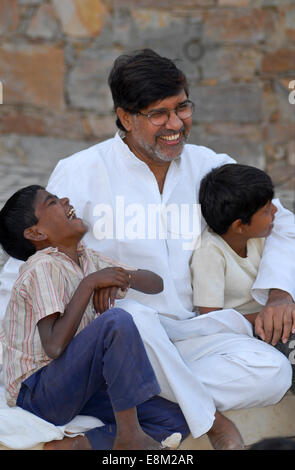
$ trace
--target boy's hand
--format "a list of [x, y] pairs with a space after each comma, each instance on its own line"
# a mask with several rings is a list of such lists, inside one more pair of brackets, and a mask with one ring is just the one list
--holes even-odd
[[96, 312], [102, 314], [102, 313], [110, 308], [113, 308], [118, 289], [118, 287], [109, 287], [98, 289], [95, 290], [93, 298], [93, 304]]
[[127, 271], [120, 267], [108, 267], [88, 275], [89, 282], [91, 282], [92, 290], [113, 287], [117, 287], [123, 289], [125, 289], [129, 287], [130, 276]]

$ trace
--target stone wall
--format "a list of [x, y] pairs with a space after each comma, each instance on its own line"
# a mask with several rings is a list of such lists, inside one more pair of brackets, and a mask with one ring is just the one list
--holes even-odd
[[0, 0], [0, 79], [3, 85], [3, 103], [0, 107], [0, 205], [20, 186], [37, 182], [45, 185], [50, 173], [59, 159], [113, 135], [115, 128], [111, 97], [106, 82], [113, 60], [121, 53], [143, 47], [152, 47], [159, 53], [177, 60], [188, 76], [191, 88], [191, 97], [197, 104], [191, 136], [191, 142], [209, 146], [219, 152], [227, 152], [238, 160], [266, 169], [274, 180], [278, 195], [286, 206], [294, 210], [295, 189], [295, 105], [292, 93], [295, 77], [295, 0], [15, 0]]

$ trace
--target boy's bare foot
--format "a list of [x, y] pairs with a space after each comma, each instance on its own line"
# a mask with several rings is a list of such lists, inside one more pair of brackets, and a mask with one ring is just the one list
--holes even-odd
[[215, 450], [240, 450], [244, 449], [244, 445], [243, 440], [238, 430], [232, 421], [225, 417], [220, 412], [216, 411], [214, 424], [207, 434], [210, 441], [212, 445]]
[[74, 437], [65, 437], [61, 440], [56, 440], [49, 442], [45, 443], [43, 447], [44, 450], [93, 450], [86, 436], [78, 436]]
[[[149, 436], [142, 432], [135, 436], [121, 437], [116, 437], [113, 448], [113, 450], [159, 450], [162, 448], [161, 444], [154, 440]], [[72, 438], [70, 437], [65, 437], [61, 440], [55, 440], [44, 444], [43, 449], [46, 450], [93, 450], [86, 436], [77, 436]]]
[[158, 450], [162, 449], [161, 444], [153, 439], [149, 436], [143, 432], [139, 432], [134, 435], [125, 435], [123, 436], [117, 435], [114, 443], [113, 450]]

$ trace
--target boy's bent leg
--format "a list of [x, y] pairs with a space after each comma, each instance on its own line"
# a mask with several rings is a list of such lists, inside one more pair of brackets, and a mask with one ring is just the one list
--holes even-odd
[[57, 425], [65, 424], [81, 412], [91, 396], [98, 393], [102, 397], [98, 402], [100, 419], [108, 421], [112, 413], [112, 407], [116, 413], [131, 408], [159, 393], [159, 387], [138, 332], [130, 315], [122, 309], [113, 309], [106, 312], [95, 320], [77, 335], [73, 339], [61, 356], [33, 375], [23, 383], [18, 399], [17, 405]]
[[[137, 409], [138, 420], [142, 430], [156, 441], [160, 443], [174, 433], [181, 433], [181, 440], [185, 439], [188, 435], [190, 431], [181, 410], [177, 404], [169, 401], [159, 396], [156, 396], [136, 407]], [[116, 424], [110, 424], [92, 429], [85, 433], [93, 448], [97, 450], [108, 449], [112, 449], [113, 447], [117, 430]], [[93, 397], [84, 410], [86, 414], [95, 415], [95, 399]]]

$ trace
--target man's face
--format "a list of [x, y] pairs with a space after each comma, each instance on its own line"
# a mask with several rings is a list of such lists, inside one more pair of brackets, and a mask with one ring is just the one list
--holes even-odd
[[192, 122], [192, 117], [184, 119], [180, 119], [174, 111], [179, 106], [187, 101], [187, 96], [184, 90], [176, 96], [169, 97], [153, 103], [141, 112], [145, 114], [164, 109], [171, 111], [169, 120], [164, 124], [160, 126], [156, 126], [146, 117], [142, 115], [131, 115], [131, 128], [127, 134], [126, 141], [130, 148], [136, 155], [145, 159], [150, 159], [160, 162], [169, 162], [180, 157], [182, 150], [191, 128]]

